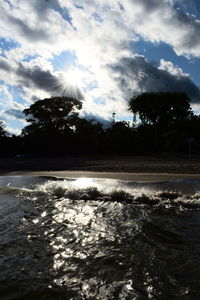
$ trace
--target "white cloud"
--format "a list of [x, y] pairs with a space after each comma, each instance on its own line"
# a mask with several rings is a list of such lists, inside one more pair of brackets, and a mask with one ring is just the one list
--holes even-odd
[[[35, 0], [30, 1], [20, 0], [12, 0], [12, 7], [5, 1], [1, 1], [1, 24], [0, 35], [10, 38], [16, 37], [18, 41], [25, 47], [46, 57], [64, 50], [73, 49], [79, 53], [79, 49], [81, 50], [79, 56], [85, 60], [85, 49], [91, 53], [95, 52], [95, 56], [101, 58], [113, 54], [117, 55], [119, 50], [126, 51], [127, 41], [135, 39], [138, 34], [148, 40], [155, 42], [163, 41], [171, 45], [177, 53], [200, 56], [199, 41], [200, 24], [198, 20], [182, 11], [173, 8], [169, 3], [172, 1], [148, 0], [125, 0], [121, 3], [113, 0], [101, 1], [97, 0], [93, 1], [84, 1], [81, 8], [80, 1], [63, 1], [51, 0], [47, 1]], [[66, 18], [63, 18], [62, 11], [65, 9]], [[90, 55], [92, 60], [95, 57]]]
[[168, 72], [177, 78], [180, 78], [181, 80], [181, 77], [188, 77], [188, 78], [190, 77], [189, 74], [184, 73], [182, 69], [179, 67], [174, 65], [172, 62], [164, 60], [165, 59], [161, 59], [160, 62], [159, 70], [160, 68], [160, 70], [164, 70]]
[[[0, 93], [3, 97], [3, 98], [2, 100], [7, 102], [5, 103], [12, 103], [13, 99], [13, 97], [9, 91], [8, 87], [5, 85], [1, 84], [0, 87]], [[2, 102], [1, 103], [2, 105]]]
[[[74, 30], [70, 24], [62, 18], [62, 17], [58, 12], [54, 10], [54, 6], [48, 8], [48, 3], [52, 2], [36, 0], [29, 1], [19, 0], [13, 0], [11, 5], [7, 2], [1, 0], [0, 7], [0, 16], [1, 22], [0, 35], [9, 38], [15, 38], [25, 48], [27, 52], [38, 53], [46, 58], [51, 56], [53, 53], [57, 53], [68, 48], [66, 45], [66, 37], [72, 40]], [[45, 5], [42, 14], [41, 7], [41, 1], [46, 5], [46, 13], [45, 10]]]
[[21, 133], [21, 129], [10, 127], [11, 126], [6, 126], [5, 130], [10, 134], [13, 135], [20, 135]]

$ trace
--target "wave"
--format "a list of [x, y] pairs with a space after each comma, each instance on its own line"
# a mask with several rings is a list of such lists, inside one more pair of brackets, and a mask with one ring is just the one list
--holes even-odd
[[181, 206], [187, 208], [199, 208], [200, 204], [200, 180], [195, 179], [189, 180], [178, 180], [152, 183], [136, 182], [132, 182], [110, 179], [93, 179], [89, 178], [67, 179], [52, 177], [29, 177], [25, 176], [9, 177], [0, 178], [0, 195], [14, 195], [32, 200], [39, 197], [50, 197], [57, 199], [66, 198], [70, 200], [77, 201], [82, 200], [87, 201], [116, 202], [139, 205], [148, 205]]
[[200, 194], [199, 190], [200, 182], [197, 180], [150, 183], [81, 178], [77, 179], [70, 179], [20, 176], [0, 178], [0, 289], [1, 299], [87, 299], [176, 299], [198, 299], [199, 293], [199, 269], [195, 266], [199, 258], [200, 238], [199, 228], [200, 224], [199, 212]]

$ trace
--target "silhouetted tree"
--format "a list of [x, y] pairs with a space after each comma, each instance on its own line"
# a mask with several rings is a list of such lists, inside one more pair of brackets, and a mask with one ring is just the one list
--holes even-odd
[[[185, 128], [185, 124], [192, 118], [193, 114], [189, 103], [190, 99], [187, 95], [183, 93], [178, 93], [161, 92], [157, 93], [144, 93], [140, 95], [134, 97], [130, 99], [129, 104], [129, 109], [135, 114], [139, 114], [139, 117], [142, 123], [141, 126], [144, 126], [145, 132], [147, 128], [150, 133], [152, 129], [147, 126], [152, 126], [154, 134], [151, 139], [154, 145], [149, 146], [149, 149], [154, 149], [158, 152], [166, 148], [167, 150], [172, 149], [177, 150], [184, 146], [182, 141], [178, 144], [174, 145], [171, 144], [178, 138], [178, 132], [183, 132], [181, 131]], [[183, 141], [187, 139], [187, 130], [180, 136], [183, 137], [179, 140]]]
[[65, 97], [54, 97], [36, 101], [28, 108], [24, 110], [24, 114], [29, 125], [24, 128], [20, 137], [10, 136], [6, 135], [5, 125], [0, 121], [0, 135], [1, 147], [0, 154], [10, 153], [13, 156], [15, 152], [20, 153], [57, 154], [74, 153], [78, 154], [82, 153], [125, 154], [134, 154], [163, 151], [178, 152], [187, 151], [187, 142], [188, 138], [193, 137], [197, 145], [200, 144], [200, 116], [194, 116], [191, 110], [188, 96], [183, 93], [170, 93], [160, 92], [158, 93], [145, 93], [137, 96], [130, 99], [129, 108], [133, 113], [134, 117], [138, 114], [141, 120], [141, 122], [132, 126], [127, 121], [115, 121], [115, 113], [113, 113], [111, 127], [107, 129], [103, 129], [103, 125], [92, 120], [83, 119], [79, 117], [78, 112], [82, 106], [82, 102], [73, 98]]
[[8, 134], [7, 133], [5, 129], [6, 126], [5, 125], [2, 120], [1, 122], [0, 120], [0, 137], [4, 137]]
[[136, 147], [138, 144], [136, 141], [136, 135], [135, 128], [131, 127], [130, 128], [129, 122], [123, 121], [117, 121], [119, 122], [112, 123], [112, 127], [106, 130], [105, 134], [104, 135], [104, 147], [107, 152], [114, 153], [118, 154], [119, 153], [127, 154], [136, 151]]
[[76, 146], [77, 152], [97, 153], [101, 149], [102, 145], [102, 137], [104, 132], [103, 129], [103, 125], [99, 122], [97, 123], [93, 120], [89, 120], [81, 118], [76, 118], [75, 123], [74, 121], [75, 131], [75, 137], [77, 148]]
[[6, 130], [6, 126], [4, 122], [2, 121], [0, 121], [0, 155], [3, 156], [10, 156], [15, 155], [19, 148], [15, 147], [16, 145], [14, 136], [11, 136]]
[[[25, 119], [32, 124], [36, 125], [40, 128], [50, 128], [55, 129], [61, 131], [65, 130], [66, 126], [69, 126], [70, 120], [69, 116], [75, 116], [77, 110], [81, 109], [82, 105], [81, 101], [72, 98], [66, 97], [53, 97], [37, 101], [30, 106], [30, 108], [23, 110], [24, 114], [29, 118]], [[27, 128], [25, 128], [23, 133], [25, 133]]]
[[59, 152], [67, 150], [66, 149], [67, 144], [69, 149], [72, 144], [73, 136], [74, 131], [73, 126], [74, 121], [78, 118], [78, 110], [80, 110], [82, 106], [82, 102], [78, 100], [72, 98], [66, 97], [53, 97], [39, 100], [34, 103], [27, 109], [23, 111], [27, 118], [26, 120], [31, 124], [27, 126], [22, 130], [22, 136], [24, 139], [26, 147], [28, 147], [28, 151], [33, 147], [38, 150], [35, 152], [53, 152], [58, 150]]
[[144, 93], [140, 95], [134, 97], [130, 99], [129, 104], [129, 108], [134, 114], [138, 113], [141, 120], [143, 124], [164, 125], [171, 125], [175, 123], [180, 120], [186, 120], [192, 117], [192, 113], [191, 108], [189, 103], [190, 99], [185, 93], [178, 93], [160, 92], [158, 93]]

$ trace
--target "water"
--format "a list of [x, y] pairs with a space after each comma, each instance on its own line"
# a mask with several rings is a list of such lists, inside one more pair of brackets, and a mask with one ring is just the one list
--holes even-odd
[[200, 285], [200, 181], [196, 180], [185, 181], [175, 181], [159, 183], [137, 183], [113, 180], [93, 179], [84, 178], [71, 180], [54, 178], [36, 177], [0, 177], [0, 300], [15, 299], [144, 299], [199, 299]]

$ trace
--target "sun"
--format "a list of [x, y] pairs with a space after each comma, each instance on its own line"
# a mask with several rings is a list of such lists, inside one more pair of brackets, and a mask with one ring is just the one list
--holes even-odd
[[83, 91], [82, 93], [84, 82], [84, 80], [83, 71], [80, 70], [76, 68], [71, 68], [65, 71], [59, 72], [59, 81], [61, 93], [67, 95], [65, 96], [70, 96], [78, 99], [79, 98], [82, 96], [83, 96]]
[[83, 72], [81, 70], [74, 68], [70, 69], [69, 70], [60, 72], [60, 74], [59, 75], [63, 85], [64, 86], [69, 87], [67, 86], [76, 87], [82, 88], [83, 86], [84, 79], [83, 76]]

